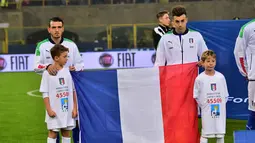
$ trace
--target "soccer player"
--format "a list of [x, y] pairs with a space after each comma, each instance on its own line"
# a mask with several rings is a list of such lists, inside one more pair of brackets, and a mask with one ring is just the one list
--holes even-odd
[[214, 69], [216, 65], [216, 55], [212, 50], [208, 50], [203, 53], [201, 58], [202, 64], [205, 69], [205, 71], [203, 72], [196, 78], [194, 86], [194, 93], [193, 95], [198, 104], [202, 111], [202, 134], [200, 139], [200, 143], [208, 143], [208, 138], [217, 138], [217, 143], [224, 143], [224, 137], [226, 130], [226, 104], [228, 96], [229, 96], [226, 81], [224, 75]]
[[44, 71], [42, 77], [40, 88], [40, 92], [43, 94], [44, 102], [46, 109], [46, 117], [45, 121], [47, 124], [47, 129], [49, 130], [48, 134], [47, 143], [56, 143], [57, 132], [61, 131], [62, 135], [62, 143], [71, 143], [70, 132], [74, 127], [75, 129], [76, 123], [75, 119], [77, 116], [77, 103], [76, 94], [70, 72], [68, 68], [63, 66], [67, 63], [68, 57], [68, 49], [63, 46], [57, 43], [50, 51], [52, 57], [54, 61], [53, 66], [58, 70], [58, 74], [54, 76], [50, 75], [48, 71]]
[[[64, 27], [64, 22], [61, 18], [57, 17], [54, 17], [49, 20], [48, 31], [50, 35], [50, 37], [38, 43], [36, 48], [35, 55], [35, 64], [34, 69], [36, 73], [41, 74], [46, 70], [47, 70], [50, 75], [56, 75], [58, 71], [56, 67], [52, 64], [53, 60], [50, 53], [51, 48], [56, 44], [60, 44], [68, 48], [69, 50], [67, 64], [66, 62], [65, 67], [69, 67], [70, 72], [71, 71], [77, 71], [84, 70], [84, 65], [83, 61], [76, 44], [72, 41], [63, 37]], [[79, 141], [79, 134], [78, 121], [77, 123], [77, 127], [73, 129], [73, 137], [74, 143], [78, 143]], [[57, 138], [57, 143], [59, 143], [59, 135]]]
[[159, 25], [153, 29], [153, 36], [154, 46], [156, 50], [157, 50], [158, 41], [159, 42], [161, 37], [168, 32], [172, 30], [171, 26], [170, 28], [170, 23], [169, 12], [165, 10], [164, 11], [160, 11], [156, 16], [157, 20], [158, 18]]
[[254, 19], [249, 22], [242, 26], [242, 27], [236, 40], [234, 52], [236, 63], [239, 70], [242, 75], [249, 81], [248, 86], [248, 99], [249, 103], [248, 104], [248, 108], [250, 111], [250, 113], [246, 127], [247, 130], [254, 130], [255, 128], [255, 67], [255, 62], [253, 62], [255, 59], [255, 49], [255, 39], [254, 35], [255, 23], [255, 19]]
[[197, 62], [200, 64], [198, 61], [198, 56], [201, 57], [202, 53], [208, 49], [202, 36], [199, 32], [192, 30], [187, 27], [187, 24], [188, 20], [186, 10], [184, 7], [180, 6], [175, 6], [172, 11], [173, 21], [173, 25], [174, 29], [170, 32], [169, 32], [162, 36], [159, 42], [156, 54], [156, 60], [154, 65], [157, 66], [171, 65], [188, 63]]
[[52, 65], [53, 61], [50, 54], [50, 49], [56, 44], [60, 44], [68, 48], [69, 50], [68, 56], [69, 58], [67, 64], [64, 66], [69, 67], [70, 71], [79, 71], [84, 69], [84, 65], [83, 61], [76, 44], [72, 41], [63, 37], [64, 27], [64, 23], [62, 19], [58, 17], [54, 17], [49, 20], [49, 22], [48, 31], [50, 35], [50, 37], [38, 43], [36, 48], [35, 55], [35, 65], [34, 69], [36, 73], [40, 74], [44, 71], [46, 70], [52, 75], [56, 75], [57, 71], [56, 66]]

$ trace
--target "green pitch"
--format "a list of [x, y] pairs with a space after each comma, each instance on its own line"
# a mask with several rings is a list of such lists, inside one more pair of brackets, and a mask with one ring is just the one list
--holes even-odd
[[[0, 143], [45, 143], [47, 136], [47, 131], [46, 126], [44, 122], [45, 117], [45, 113], [43, 101], [41, 97], [36, 95], [41, 95], [35, 90], [39, 89], [40, 80], [41, 76], [38, 75], [33, 72], [27, 73], [0, 73]], [[227, 120], [227, 134], [225, 138], [225, 143], [233, 143], [233, 130], [244, 130], [246, 121], [236, 120]], [[210, 140], [209, 143], [215, 143], [215, 140]]]

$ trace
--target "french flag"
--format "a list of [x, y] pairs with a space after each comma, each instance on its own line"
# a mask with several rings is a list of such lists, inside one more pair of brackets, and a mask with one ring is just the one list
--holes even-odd
[[79, 122], [81, 137], [81, 143], [199, 143], [199, 138], [197, 110], [197, 106], [193, 96], [193, 89], [194, 81], [198, 73], [198, 69], [196, 63], [148, 68], [134, 69], [125, 69], [98, 71], [92, 71], [76, 72], [72, 73], [73, 78], [77, 92], [79, 109]]

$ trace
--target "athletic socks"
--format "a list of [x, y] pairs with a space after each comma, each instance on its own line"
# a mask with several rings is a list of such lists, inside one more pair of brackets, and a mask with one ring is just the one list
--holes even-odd
[[47, 139], [47, 143], [56, 143], [56, 139], [50, 138], [48, 137]]

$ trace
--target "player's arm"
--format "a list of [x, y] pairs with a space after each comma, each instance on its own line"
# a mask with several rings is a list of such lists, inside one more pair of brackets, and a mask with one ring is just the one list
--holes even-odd
[[48, 73], [46, 72], [44, 72], [42, 76], [40, 88], [39, 92], [40, 91], [42, 93], [44, 101], [45, 107], [47, 112], [50, 117], [55, 117], [56, 115], [56, 114], [51, 108], [49, 98], [49, 89], [48, 85], [49, 87], [48, 82], [49, 84], [48, 79]]
[[73, 45], [75, 45], [73, 50], [74, 54], [73, 52], [74, 56], [74, 62], [73, 60], [74, 64], [76, 71], [80, 71], [84, 70], [84, 63], [79, 51], [79, 50], [76, 44]]
[[200, 107], [201, 107], [200, 96], [201, 91], [200, 90], [200, 81], [197, 79], [196, 78], [194, 85], [193, 93], [193, 97], [197, 102]]
[[74, 104], [72, 115], [73, 118], [76, 118], [78, 114], [78, 110], [77, 101], [77, 97], [75, 89], [73, 92], [73, 102], [74, 100], [73, 106]]
[[223, 75], [223, 81], [222, 81], [224, 85], [224, 92], [226, 103], [228, 100], [229, 95], [228, 90], [227, 83], [225, 77]]
[[208, 48], [204, 40], [203, 36], [199, 33], [198, 39], [199, 37], [198, 42], [198, 51], [197, 55], [199, 58], [200, 59], [204, 51], [208, 50]]
[[155, 28], [154, 29], [152, 33], [153, 39], [154, 48], [157, 50], [157, 46], [160, 40], [161, 36], [164, 36], [159, 34], [162, 34], [160, 32], [156, 33], [156, 31], [159, 29]]
[[50, 105], [49, 96], [46, 97], [46, 95], [50, 94], [48, 93], [43, 93], [44, 98], [44, 102], [45, 106], [47, 112], [50, 117], [55, 117], [56, 115], [56, 114], [52, 109]]
[[41, 48], [41, 44], [39, 43], [36, 48], [35, 52], [34, 67], [34, 71], [38, 74], [42, 74], [46, 69], [48, 65], [46, 64], [44, 64], [43, 55]]
[[77, 96], [76, 91], [73, 83], [73, 103], [74, 101], [73, 106], [72, 116], [73, 118], [77, 117], [78, 113], [78, 109], [77, 100]]
[[241, 74], [245, 77], [247, 77], [247, 71], [248, 67], [245, 55], [246, 49], [247, 48], [247, 44], [246, 39], [249, 37], [247, 32], [243, 29], [241, 29], [238, 36], [236, 40], [234, 51], [234, 54], [237, 66]]
[[165, 40], [164, 36], [162, 36], [158, 44], [157, 50], [156, 53], [156, 58], [154, 66], [165, 66], [166, 61], [165, 52]]

